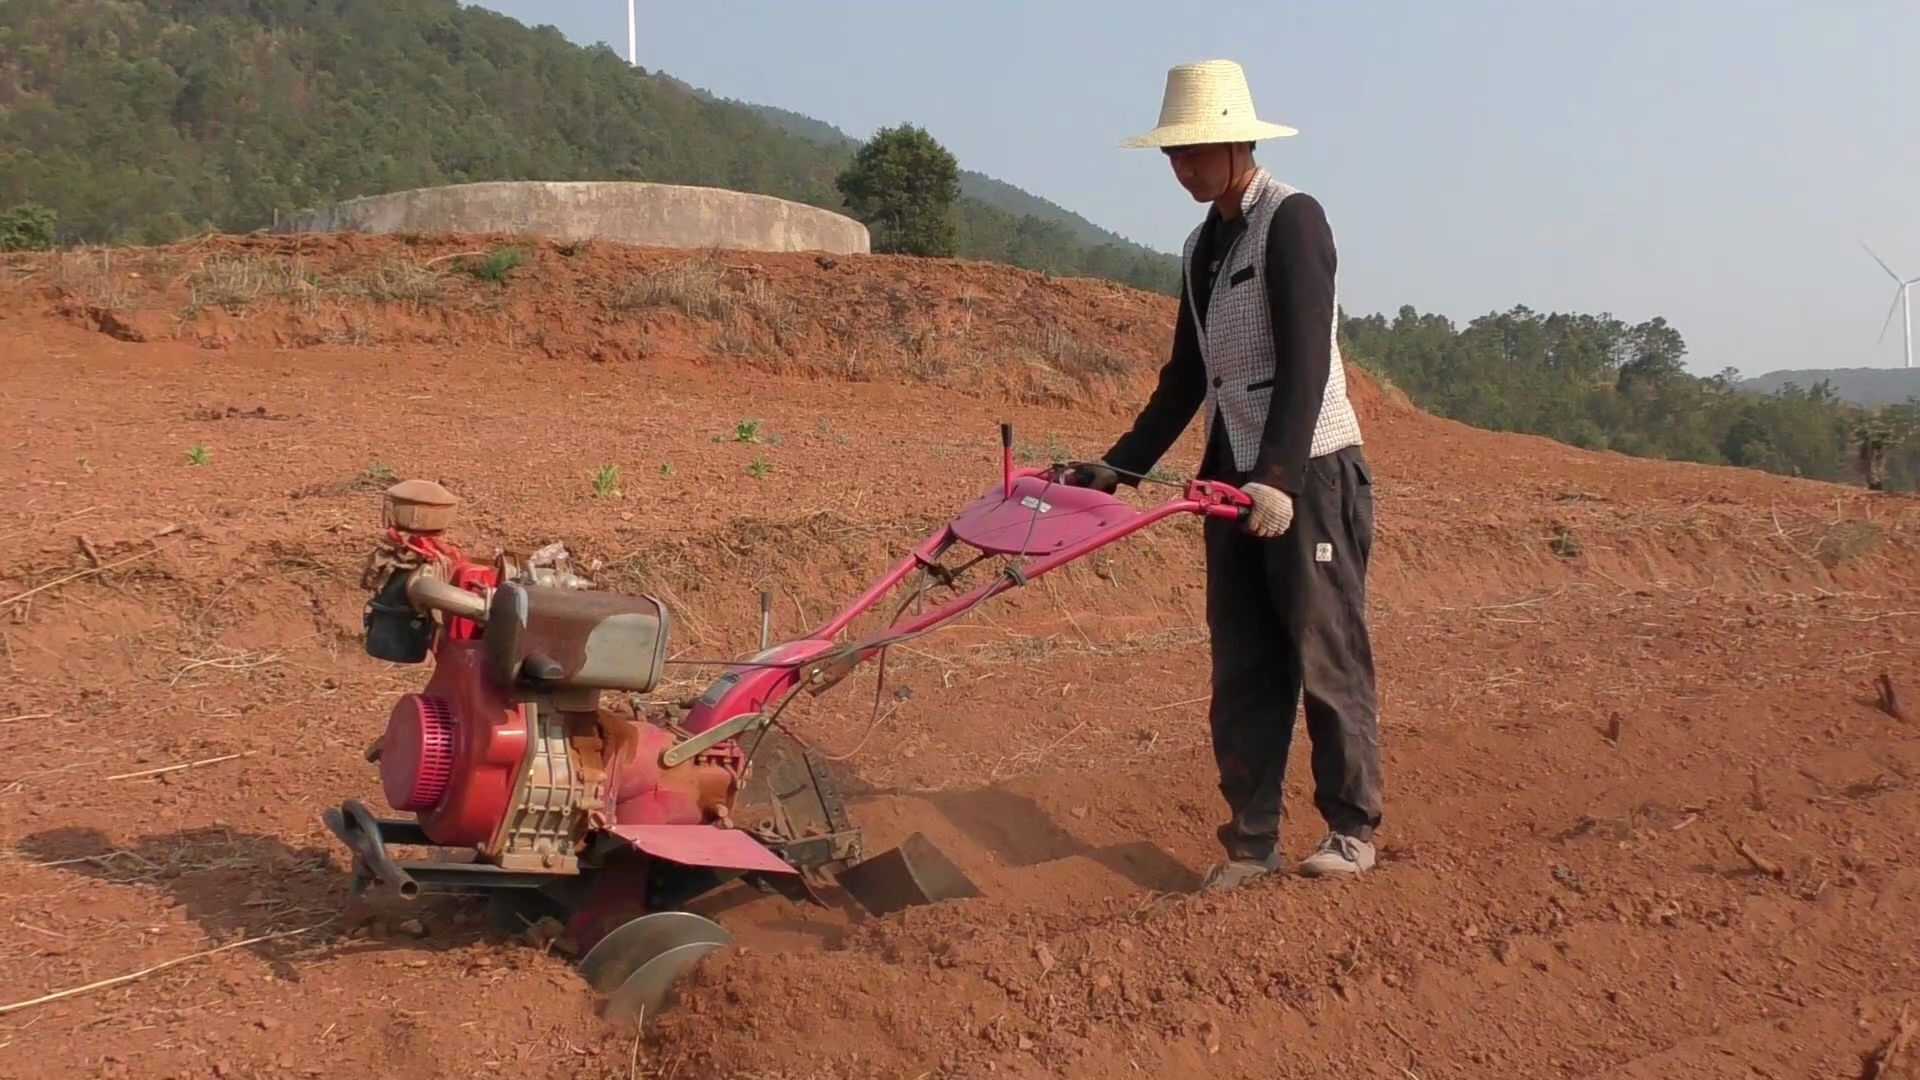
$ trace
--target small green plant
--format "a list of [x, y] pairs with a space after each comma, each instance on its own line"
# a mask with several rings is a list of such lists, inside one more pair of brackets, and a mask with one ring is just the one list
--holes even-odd
[[576, 240], [558, 243], [555, 248], [563, 257], [572, 258], [582, 253], [586, 248], [587, 242], [583, 240]]
[[363, 473], [363, 479], [370, 485], [385, 487], [395, 483], [397, 479], [396, 475], [390, 467], [381, 462], [374, 462]]
[[620, 498], [618, 465], [612, 464], [603, 464], [594, 471], [591, 482], [595, 496], [601, 498]]
[[761, 420], [743, 420], [736, 423], [734, 434], [734, 441], [742, 443], [758, 443], [763, 440], [760, 434]]
[[827, 418], [822, 417], [817, 422], [816, 429], [819, 435], [831, 440], [836, 446], [844, 448], [850, 446], [850, 439], [845, 435], [835, 430]]
[[1560, 527], [1556, 531], [1550, 546], [1555, 555], [1562, 558], [1575, 558], [1581, 553], [1581, 545], [1573, 532], [1565, 527]]
[[459, 269], [474, 278], [504, 285], [511, 271], [525, 264], [525, 252], [517, 247], [502, 247], [494, 249], [479, 261], [462, 260]]
[[772, 470], [772, 465], [763, 457], [757, 457], [749, 464], [748, 472], [755, 480], [764, 479]]
[[196, 444], [187, 451], [187, 459], [190, 464], [196, 466], [206, 465], [210, 460], [210, 450], [203, 444]]
[[662, 461], [659, 467], [661, 477], [668, 477], [674, 475], [675, 471], [674, 467], [670, 461]]

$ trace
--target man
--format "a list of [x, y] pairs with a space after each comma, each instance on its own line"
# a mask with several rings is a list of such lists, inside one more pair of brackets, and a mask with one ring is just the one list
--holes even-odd
[[1172, 353], [1136, 422], [1097, 463], [1074, 468], [1066, 482], [1110, 492], [1142, 478], [1169, 449], [1204, 403], [1209, 431], [1199, 476], [1237, 485], [1254, 501], [1245, 525], [1210, 518], [1206, 524], [1207, 612], [1212, 654], [1211, 735], [1229, 820], [1218, 832], [1228, 857], [1202, 885], [1208, 891], [1232, 888], [1282, 867], [1278, 841], [1284, 775], [1299, 700], [1303, 691], [1318, 809], [1330, 831], [1299, 868], [1307, 877], [1359, 873], [1375, 865], [1374, 831], [1381, 821], [1381, 785], [1373, 662], [1365, 616], [1365, 578], [1372, 538], [1372, 486], [1336, 340], [1335, 246], [1321, 205], [1279, 181], [1253, 162], [1252, 142], [1296, 131], [1257, 119], [1242, 69], [1230, 61], [1175, 66], [1168, 75], [1159, 126], [1125, 145], [1162, 148], [1181, 187], [1211, 210], [1185, 243], [1182, 292]]

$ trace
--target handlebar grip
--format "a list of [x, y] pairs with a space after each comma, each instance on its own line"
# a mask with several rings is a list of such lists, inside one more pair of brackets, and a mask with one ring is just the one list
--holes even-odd
[[1010, 450], [1013, 445], [1013, 441], [1012, 426], [1010, 422], [1002, 422], [1000, 426], [1003, 450]]

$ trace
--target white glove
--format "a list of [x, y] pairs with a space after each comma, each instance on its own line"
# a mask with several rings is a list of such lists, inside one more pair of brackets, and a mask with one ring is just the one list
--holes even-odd
[[1293, 498], [1286, 493], [1266, 485], [1254, 483], [1243, 486], [1241, 490], [1254, 501], [1246, 526], [1253, 535], [1264, 538], [1272, 538], [1284, 534], [1291, 524], [1294, 513]]

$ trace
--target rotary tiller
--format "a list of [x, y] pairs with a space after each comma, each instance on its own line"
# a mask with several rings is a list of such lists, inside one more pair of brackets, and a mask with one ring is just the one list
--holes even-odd
[[[386, 492], [384, 535], [367, 563], [366, 652], [390, 663], [435, 662], [424, 689], [400, 697], [366, 758], [378, 768], [387, 805], [411, 818], [385, 818], [352, 799], [322, 816], [351, 853], [356, 893], [374, 886], [408, 901], [428, 893], [482, 894], [507, 925], [535, 925], [551, 915], [580, 950], [582, 975], [606, 998], [609, 1019], [640, 1019], [659, 1010], [675, 980], [699, 959], [731, 942], [726, 930], [684, 906], [734, 879], [818, 904], [836, 886], [873, 915], [977, 893], [971, 882], [918, 833], [888, 852], [867, 856], [824, 757], [778, 722], [799, 693], [821, 694], [892, 645], [926, 634], [993, 598], [1174, 514], [1244, 519], [1249, 499], [1233, 487], [1196, 480], [1179, 497], [1142, 511], [1108, 494], [1060, 483], [1068, 465], [1015, 470], [1010, 427], [1002, 425], [1003, 479], [895, 564], [867, 591], [805, 637], [769, 646], [767, 600], [762, 598], [760, 653], [727, 665], [699, 697], [663, 714], [643, 704], [667, 664], [669, 615], [658, 599], [599, 590], [579, 575], [557, 545], [524, 560], [503, 552], [487, 563], [470, 559], [442, 536], [454, 517], [454, 499], [436, 484], [407, 480]], [[912, 577], [917, 581], [883, 634], [849, 638], [851, 624]], [[1006, 561], [998, 574], [962, 593], [958, 578], [995, 556]], [[975, 554], [956, 567], [942, 561], [958, 546]], [[608, 693], [633, 695], [630, 712], [604, 700]], [[937, 588], [957, 594], [927, 610], [926, 597]], [[416, 858], [399, 857], [395, 847], [428, 849]]]

